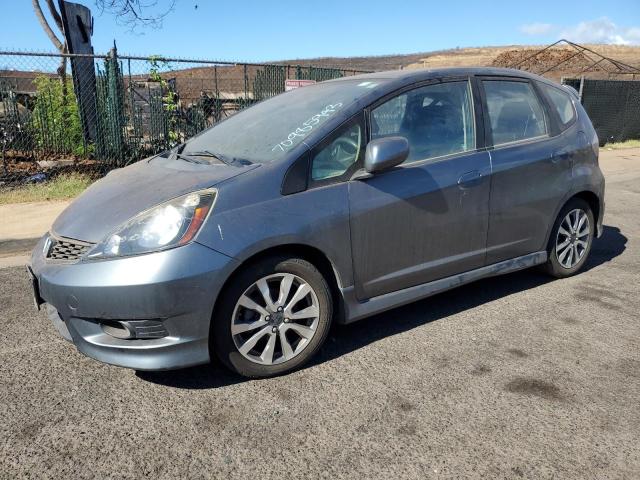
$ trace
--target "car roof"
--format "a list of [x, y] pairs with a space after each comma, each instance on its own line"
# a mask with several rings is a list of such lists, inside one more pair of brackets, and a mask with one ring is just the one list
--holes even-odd
[[549, 83], [554, 83], [542, 77], [526, 71], [506, 68], [488, 67], [453, 67], [451, 68], [425, 69], [407, 70], [398, 70], [375, 72], [344, 77], [329, 81], [334, 82], [354, 80], [368, 81], [377, 80], [384, 80], [387, 85], [398, 86], [438, 78], [477, 75], [494, 76], [517, 77], [540, 80]]

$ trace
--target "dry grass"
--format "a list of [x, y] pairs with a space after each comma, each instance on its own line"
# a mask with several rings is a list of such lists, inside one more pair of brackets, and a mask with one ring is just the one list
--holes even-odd
[[48, 200], [61, 200], [74, 198], [87, 188], [93, 181], [89, 176], [77, 173], [61, 174], [50, 181], [20, 187], [4, 191], [0, 191], [0, 204], [19, 203], [32, 202]]
[[610, 150], [615, 150], [631, 148], [640, 148], [640, 139], [632, 139], [625, 141], [621, 142], [607, 143], [604, 148]]

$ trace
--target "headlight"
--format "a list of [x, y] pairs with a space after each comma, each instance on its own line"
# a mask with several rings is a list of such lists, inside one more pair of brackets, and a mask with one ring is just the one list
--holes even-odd
[[214, 188], [185, 195], [156, 206], [139, 214], [122, 225], [102, 242], [98, 244], [87, 253], [87, 258], [103, 258], [141, 254], [182, 245], [191, 241], [198, 232], [212, 208], [218, 193]]

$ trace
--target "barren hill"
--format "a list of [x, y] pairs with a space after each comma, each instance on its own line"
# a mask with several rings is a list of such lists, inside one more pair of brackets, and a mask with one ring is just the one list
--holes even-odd
[[[402, 55], [392, 55], [361, 57], [332, 57], [298, 60], [290, 60], [281, 63], [332, 66], [374, 71], [398, 69], [410, 69], [471, 66], [494, 66], [509, 67], [542, 49], [545, 46], [514, 46], [459, 48], [448, 50]], [[535, 60], [523, 65], [526, 69], [539, 73], [564, 59], [568, 60], [563, 66], [549, 73], [548, 76], [557, 77], [577, 74], [591, 63], [588, 58], [580, 55], [570, 58], [576, 51], [566, 46], [561, 45], [546, 52]], [[640, 68], [640, 46], [596, 45], [585, 45], [600, 54], [631, 65]], [[603, 75], [603, 69], [597, 66], [589, 75], [598, 77]]]
[[[560, 62], [566, 60], [562, 67], [546, 73], [547, 77], [558, 80], [564, 76], [577, 76], [594, 62], [565, 44], [546, 51], [533, 60], [526, 60], [544, 46], [512, 46], [465, 48], [414, 54], [359, 57], [331, 57], [275, 61], [269, 63], [306, 66], [327, 67], [365, 71], [381, 71], [386, 70], [473, 66], [489, 66], [510, 67], [523, 60], [522, 68], [537, 73], [541, 73]], [[250, 81], [245, 84], [243, 66], [218, 67], [214, 80], [213, 67], [178, 68], [162, 75], [168, 78], [175, 78], [182, 99], [196, 100], [203, 92], [211, 93], [218, 90], [226, 95], [241, 94], [246, 86], [251, 90], [251, 81], [260, 67], [248, 66], [246, 72]], [[588, 47], [603, 55], [640, 68], [640, 46], [589, 45]], [[606, 61], [584, 73], [590, 78], [607, 78], [607, 74], [602, 67], [606, 65]], [[632, 79], [631, 75], [625, 75], [623, 79]], [[588, 53], [592, 58], [597, 59], [593, 54]], [[636, 79], [640, 80], [640, 75], [636, 75]]]

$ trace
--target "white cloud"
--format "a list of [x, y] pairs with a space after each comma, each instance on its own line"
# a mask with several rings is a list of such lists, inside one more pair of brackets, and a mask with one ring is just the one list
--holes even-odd
[[619, 26], [607, 17], [602, 17], [594, 20], [580, 22], [577, 25], [561, 27], [546, 23], [537, 23], [525, 24], [520, 26], [520, 31], [527, 35], [536, 36], [544, 36], [548, 37], [552, 34], [558, 38], [564, 38], [571, 41], [579, 43], [602, 43], [623, 45], [636, 44], [640, 44], [640, 26], [629, 27], [627, 28]]
[[623, 45], [634, 44], [640, 44], [640, 27], [634, 27], [628, 28], [620, 27], [607, 17], [603, 17], [590, 21], [582, 22], [575, 26], [569, 27], [563, 30], [560, 35], [562, 38], [579, 43], [602, 43]]
[[525, 24], [520, 27], [520, 31], [528, 35], [545, 35], [550, 33], [554, 28], [552, 24], [544, 23], [533, 23], [529, 24]]

